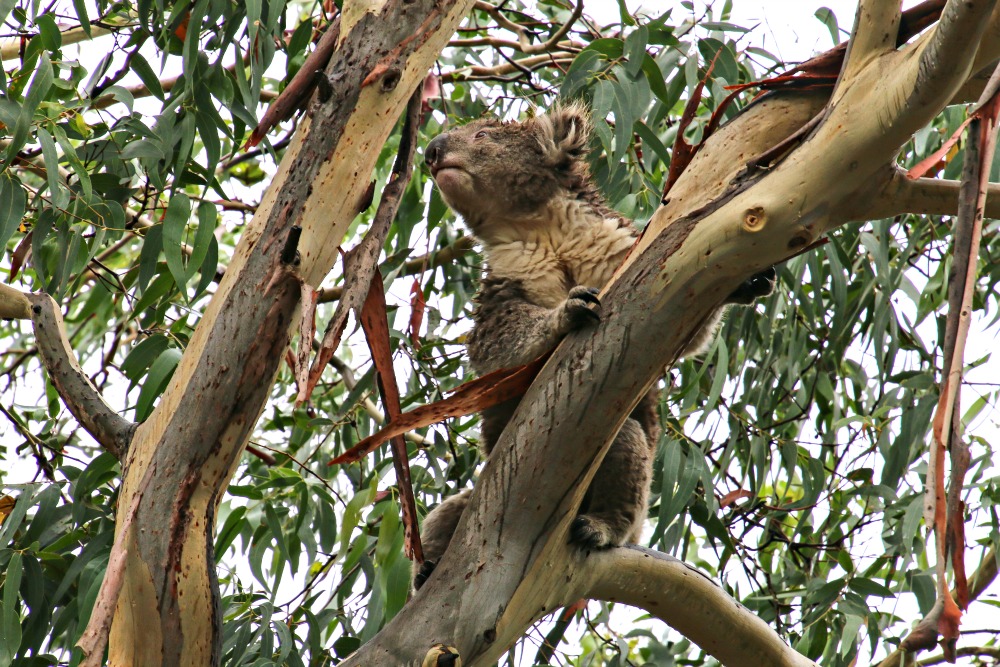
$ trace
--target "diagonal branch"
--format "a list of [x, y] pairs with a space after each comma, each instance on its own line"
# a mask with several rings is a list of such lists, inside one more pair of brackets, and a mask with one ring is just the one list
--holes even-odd
[[972, 74], [972, 69], [982, 36], [991, 24], [990, 15], [994, 10], [997, 2], [988, 0], [949, 0], [938, 23], [919, 48], [919, 57], [909, 67], [913, 80], [913, 94], [908, 101], [908, 106], [921, 107], [927, 106], [940, 107], [939, 101], [944, 90], [949, 93], [946, 99]]
[[31, 305], [32, 318], [39, 353], [50, 377], [65, 405], [79, 422], [98, 442], [101, 446], [119, 460], [123, 460], [136, 427], [134, 423], [122, 417], [109, 406], [80, 367], [68, 342], [62, 315], [55, 301], [48, 294], [39, 293], [26, 296]]
[[389, 181], [383, 189], [382, 197], [370, 227], [363, 240], [344, 256], [344, 273], [345, 285], [336, 309], [325, 330], [320, 348], [308, 375], [308, 384], [300, 387], [296, 402], [300, 404], [308, 400], [323, 371], [334, 355], [346, 325], [350, 311], [360, 312], [374, 276], [378, 270], [378, 260], [390, 228], [398, 210], [403, 195], [411, 176], [421, 104], [421, 88], [412, 94], [408, 103], [397, 155]]
[[860, 0], [854, 26], [845, 59], [842, 76], [842, 80], [850, 80], [874, 58], [889, 52], [895, 50], [902, 14], [899, 0]]
[[580, 580], [592, 582], [583, 593], [584, 597], [612, 602], [619, 602], [643, 609], [670, 625], [725, 665], [768, 665], [772, 667], [793, 667], [814, 666], [813, 662], [796, 652], [779, 637], [769, 625], [736, 601], [715, 582], [693, 567], [669, 555], [635, 546], [590, 553], [581, 564]]

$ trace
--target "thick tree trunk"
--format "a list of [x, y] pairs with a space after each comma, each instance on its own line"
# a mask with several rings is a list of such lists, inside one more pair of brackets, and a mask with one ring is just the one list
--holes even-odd
[[[290, 336], [302, 281], [315, 286], [331, 268], [340, 243], [367, 190], [375, 160], [408, 99], [471, 6], [473, 0], [390, 0], [375, 6], [349, 3], [350, 26], [345, 18], [341, 42], [328, 67], [328, 93], [311, 105], [266, 197], [243, 236], [219, 289], [199, 324], [170, 385], [150, 419], [138, 427], [124, 462], [124, 478], [119, 503], [118, 532], [131, 521], [132, 529], [122, 542], [127, 549], [123, 585], [112, 626], [109, 657], [111, 665], [211, 665], [220, 663], [221, 620], [212, 544], [217, 503], [234, 471], [240, 452], [264, 405]], [[284, 250], [298, 251], [302, 262], [296, 267], [281, 260]], [[291, 242], [293, 225], [303, 228], [300, 243]]]

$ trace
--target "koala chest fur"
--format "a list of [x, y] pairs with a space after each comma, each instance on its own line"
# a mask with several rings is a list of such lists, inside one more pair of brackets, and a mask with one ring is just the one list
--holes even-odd
[[596, 215], [579, 201], [556, 201], [545, 209], [546, 218], [518, 235], [513, 234], [486, 247], [485, 252], [489, 275], [493, 278], [520, 282], [526, 299], [540, 306], [554, 308], [562, 304], [571, 288], [580, 285], [603, 287], [635, 241], [636, 233], [631, 225], [619, 218], [610, 220]]

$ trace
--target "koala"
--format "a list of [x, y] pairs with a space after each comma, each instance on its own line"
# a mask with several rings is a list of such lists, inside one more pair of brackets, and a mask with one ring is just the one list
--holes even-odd
[[[590, 176], [586, 158], [590, 141], [589, 115], [581, 103], [558, 105], [550, 112], [518, 123], [481, 119], [439, 135], [426, 148], [425, 161], [446, 203], [460, 215], [483, 247], [486, 268], [477, 297], [467, 348], [472, 369], [480, 374], [524, 364], [553, 349], [567, 333], [593, 325], [601, 320], [598, 293], [625, 258], [639, 234], [633, 223], [608, 208]], [[653, 458], [660, 432], [655, 391], [643, 398], [621, 428], [593, 480], [571, 529], [571, 540], [586, 549], [609, 548], [638, 540], [646, 513]], [[414, 589], [423, 584], [446, 549], [472, 491], [464, 491], [447, 499], [425, 518], [421, 538], [426, 562], [414, 571]], [[483, 411], [480, 447], [487, 458], [521, 400], [516, 398]], [[748, 304], [772, 291], [776, 275], [773, 268], [746, 281], [727, 300], [726, 304]], [[684, 355], [698, 354], [710, 344], [725, 306], [688, 343]]]

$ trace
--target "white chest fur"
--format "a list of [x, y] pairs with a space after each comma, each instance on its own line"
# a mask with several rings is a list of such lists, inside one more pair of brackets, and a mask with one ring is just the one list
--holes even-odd
[[488, 226], [490, 233], [481, 233], [485, 244], [486, 260], [493, 276], [520, 280], [527, 293], [527, 298], [538, 305], [554, 308], [564, 301], [570, 288], [579, 285], [602, 288], [613, 274], [635, 241], [635, 231], [629, 226], [622, 227], [618, 219], [606, 219], [595, 214], [586, 204], [576, 201], [556, 201], [542, 214], [530, 220], [498, 221]]

